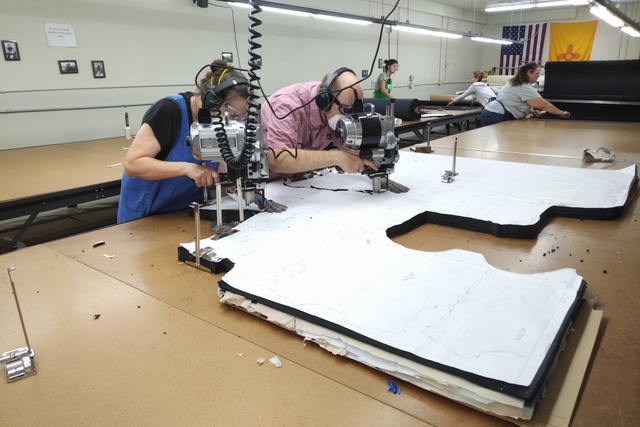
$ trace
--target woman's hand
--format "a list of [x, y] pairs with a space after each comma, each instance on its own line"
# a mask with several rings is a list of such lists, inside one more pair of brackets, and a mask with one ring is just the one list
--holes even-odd
[[197, 187], [207, 187], [211, 186], [215, 183], [220, 182], [220, 178], [218, 173], [209, 167], [195, 164], [191, 163], [185, 163], [185, 175], [193, 180]]

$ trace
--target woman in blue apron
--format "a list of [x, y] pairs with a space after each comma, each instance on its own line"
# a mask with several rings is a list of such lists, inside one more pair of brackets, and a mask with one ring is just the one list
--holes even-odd
[[208, 187], [219, 181], [218, 164], [213, 162], [205, 162], [195, 159], [190, 148], [185, 142], [190, 133], [190, 126], [198, 117], [198, 112], [202, 105], [202, 93], [214, 96], [216, 107], [223, 115], [227, 111], [232, 117], [236, 114], [245, 114], [247, 106], [248, 82], [242, 73], [228, 66], [225, 61], [215, 60], [207, 74], [201, 81], [196, 92], [188, 92], [171, 95], [156, 102], [145, 114], [140, 127], [125, 157], [117, 219], [118, 223], [129, 221], [157, 213], [180, 211], [186, 208], [192, 203], [203, 201], [203, 187]]

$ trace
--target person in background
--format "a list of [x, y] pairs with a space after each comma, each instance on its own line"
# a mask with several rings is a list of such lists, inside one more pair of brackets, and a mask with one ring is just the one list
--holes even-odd
[[[355, 73], [345, 66], [324, 77], [322, 81], [313, 81], [295, 84], [282, 88], [271, 95], [261, 110], [264, 144], [267, 151], [270, 180], [289, 177], [301, 173], [332, 167], [338, 167], [347, 173], [362, 173], [366, 168], [377, 169], [371, 160], [359, 158], [359, 151], [343, 149], [343, 143], [334, 133], [339, 120], [351, 112], [355, 101], [363, 99], [363, 90]], [[389, 180], [389, 192], [407, 192], [408, 188]]]
[[456, 97], [451, 98], [451, 100], [446, 106], [452, 106], [457, 102], [459, 102], [469, 95], [473, 95], [472, 106], [474, 101], [477, 101], [482, 107], [492, 98], [496, 96], [493, 90], [489, 88], [486, 82], [486, 73], [482, 70], [477, 70], [472, 73], [471, 80], [472, 83], [466, 91]]
[[560, 118], [567, 119], [571, 116], [570, 112], [558, 109], [551, 103], [544, 99], [532, 85], [537, 81], [540, 73], [539, 67], [537, 63], [531, 62], [521, 66], [516, 74], [500, 91], [497, 97], [489, 101], [484, 107], [481, 114], [481, 126], [486, 126], [508, 120], [524, 118], [526, 114], [531, 114], [535, 117], [539, 116], [543, 111], [551, 114], [558, 115]]
[[390, 59], [384, 61], [383, 71], [378, 77], [376, 83], [376, 88], [374, 92], [374, 98], [392, 98], [391, 93], [390, 93], [393, 87], [391, 76], [393, 74], [399, 69], [399, 65], [397, 59]]
[[223, 114], [227, 112], [232, 116], [246, 114], [248, 91], [248, 82], [242, 73], [230, 67], [223, 60], [215, 60], [204, 78], [200, 80], [197, 91], [171, 95], [158, 101], [149, 108], [142, 119], [142, 123], [125, 157], [117, 219], [118, 224], [157, 213], [178, 211], [187, 208], [191, 203], [204, 200], [202, 187], [209, 187], [220, 180], [217, 163], [208, 162], [204, 163], [194, 158], [190, 147], [186, 143], [186, 139], [190, 134], [190, 125], [198, 119], [198, 112], [203, 104], [203, 97], [215, 105], [214, 114]]

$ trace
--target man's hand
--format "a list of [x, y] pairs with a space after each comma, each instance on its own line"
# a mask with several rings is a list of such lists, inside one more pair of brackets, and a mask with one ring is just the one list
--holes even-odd
[[388, 180], [388, 186], [387, 190], [394, 193], [405, 193], [409, 191], [409, 187], [407, 187], [401, 184], [396, 182], [389, 179]]
[[341, 157], [340, 161], [338, 165], [342, 170], [348, 173], [361, 173], [367, 168], [377, 171], [378, 169], [374, 162], [370, 160], [366, 159], [360, 159], [358, 151], [345, 149], [340, 151]]

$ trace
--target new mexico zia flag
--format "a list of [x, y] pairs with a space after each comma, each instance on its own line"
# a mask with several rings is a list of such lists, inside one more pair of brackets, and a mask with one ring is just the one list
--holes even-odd
[[595, 36], [597, 24], [597, 20], [574, 23], [550, 23], [550, 34], [549, 61], [580, 61], [589, 60]]

